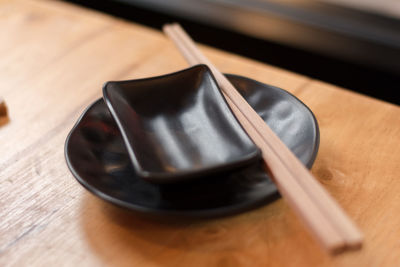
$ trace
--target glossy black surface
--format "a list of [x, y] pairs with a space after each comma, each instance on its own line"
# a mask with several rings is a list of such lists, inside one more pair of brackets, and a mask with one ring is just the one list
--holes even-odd
[[254, 163], [260, 159], [260, 152], [242, 128], [230, 110], [217, 85], [209, 69], [204, 65], [198, 65], [181, 71], [162, 76], [145, 79], [113, 82], [106, 83], [103, 89], [103, 97], [121, 132], [137, 175], [151, 182], [161, 183], [181, 181], [217, 173], [224, 170], [241, 167], [247, 164]]
[[[122, 138], [117, 126], [103, 101], [98, 100], [86, 110], [72, 130], [66, 141], [65, 152], [67, 163], [72, 173], [81, 184], [97, 196], [109, 202], [143, 214], [163, 216], [204, 217], [222, 216], [244, 211], [267, 203], [275, 199], [279, 196], [276, 188], [262, 169], [259, 163], [233, 171], [217, 175], [204, 177], [200, 179], [176, 184], [153, 184], [137, 177], [131, 163]], [[285, 91], [240, 76], [228, 75], [229, 79], [255, 109], [294, 153], [310, 168], [313, 163], [318, 150], [319, 140], [318, 125], [311, 111], [296, 98]]]

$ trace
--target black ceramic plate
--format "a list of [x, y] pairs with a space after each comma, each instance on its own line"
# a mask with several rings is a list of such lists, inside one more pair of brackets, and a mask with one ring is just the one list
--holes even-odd
[[[144, 214], [165, 216], [208, 217], [227, 215], [247, 210], [269, 202], [279, 196], [276, 188], [262, 169], [260, 163], [255, 163], [242, 169], [215, 175], [208, 176], [201, 179], [175, 184], [154, 184], [141, 179], [136, 175], [125, 147], [123, 139], [113, 118], [102, 100], [98, 100], [86, 110], [72, 130], [66, 140], [65, 151], [67, 163], [72, 173], [81, 184], [97, 196], [109, 202]], [[317, 154], [319, 139], [318, 125], [311, 111], [295, 97], [283, 90], [242, 77], [233, 75], [226, 75], [247, 100], [284, 142], [307, 167], [311, 167]]]
[[112, 82], [106, 83], [103, 89], [103, 97], [121, 132], [136, 174], [146, 180], [157, 183], [174, 182], [212, 175], [219, 172], [248, 165], [259, 160], [261, 153], [248, 136], [230, 110], [215, 81], [208, 67], [204, 65], [198, 65], [181, 71], [166, 75], [144, 79]]

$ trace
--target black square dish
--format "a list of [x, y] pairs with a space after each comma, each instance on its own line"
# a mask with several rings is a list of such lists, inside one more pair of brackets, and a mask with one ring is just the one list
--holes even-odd
[[260, 152], [248, 136], [232, 113], [223, 96], [209, 68], [204, 65], [198, 65], [181, 71], [166, 75], [144, 79], [107, 82], [103, 88], [103, 97], [109, 109], [119, 128], [134, 168], [137, 175], [149, 181], [159, 183], [176, 182], [213, 174], [251, 164], [260, 159]]

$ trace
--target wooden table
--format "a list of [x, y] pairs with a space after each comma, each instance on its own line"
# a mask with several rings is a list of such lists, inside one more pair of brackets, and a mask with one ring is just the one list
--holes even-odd
[[172, 44], [160, 32], [61, 2], [53, 1], [21, 1], [1, 0], [0, 7], [0, 95], [6, 99], [11, 120], [0, 128], [0, 266], [281, 266], [400, 266], [400, 107], [357, 94], [328, 84], [204, 46], [202, 50], [222, 71], [247, 76], [288, 90], [308, 105], [316, 115], [320, 125], [321, 137], [320, 151], [312, 171], [355, 221], [365, 234], [365, 244], [362, 250], [331, 257], [321, 250], [282, 199], [252, 211], [226, 218], [187, 223], [170, 223], [144, 219], [97, 199], [79, 185], [68, 170], [63, 153], [65, 137], [86, 106], [101, 96], [101, 86], [105, 81], [144, 77], [167, 73], [188, 67]]

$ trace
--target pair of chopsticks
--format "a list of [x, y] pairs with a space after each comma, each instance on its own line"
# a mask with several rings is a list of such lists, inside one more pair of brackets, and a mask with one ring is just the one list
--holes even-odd
[[226, 99], [233, 112], [254, 143], [260, 148], [266, 168], [281, 193], [321, 245], [331, 253], [352, 249], [360, 248], [363, 240], [362, 234], [335, 201], [316, 180], [309, 171], [275, 134], [252, 108], [222, 73], [200, 52], [194, 43], [178, 23], [164, 25], [163, 30], [179, 49], [190, 65], [205, 64], [210, 68]]

